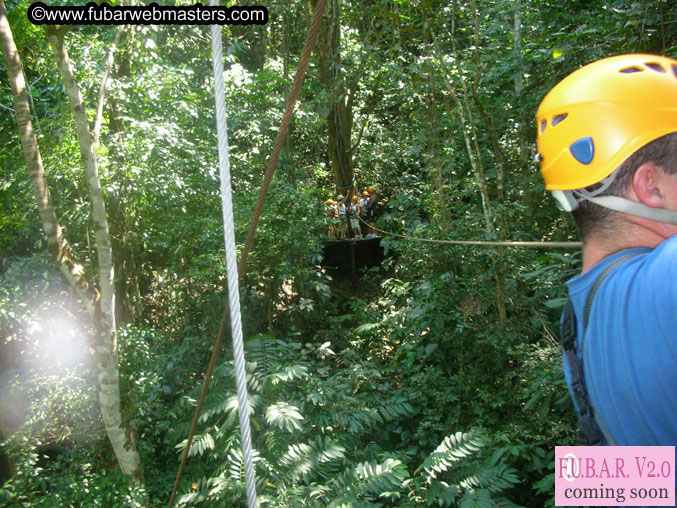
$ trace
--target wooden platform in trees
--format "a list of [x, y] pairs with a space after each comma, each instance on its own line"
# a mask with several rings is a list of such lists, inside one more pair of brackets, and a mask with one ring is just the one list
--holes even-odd
[[324, 243], [323, 250], [324, 257], [322, 265], [333, 270], [336, 276], [350, 277], [352, 280], [356, 280], [362, 268], [378, 266], [382, 263], [384, 257], [384, 250], [380, 243], [382, 237], [375, 237], [373, 238], [334, 240], [329, 240]]

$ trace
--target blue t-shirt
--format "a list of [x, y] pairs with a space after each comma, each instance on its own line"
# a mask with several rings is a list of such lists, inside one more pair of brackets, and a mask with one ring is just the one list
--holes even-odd
[[[605, 423], [619, 446], [639, 445], [677, 445], [677, 235], [663, 242], [654, 249], [644, 248], [626, 250], [609, 256], [586, 272], [567, 282], [578, 324], [578, 351], [580, 355], [584, 308], [588, 294], [597, 277], [609, 263], [618, 257], [634, 251], [641, 253], [617, 267], [602, 283], [594, 298], [583, 348], [583, 365], [587, 389], [593, 406]], [[571, 385], [568, 367], [564, 361], [565, 374], [571, 392]]]

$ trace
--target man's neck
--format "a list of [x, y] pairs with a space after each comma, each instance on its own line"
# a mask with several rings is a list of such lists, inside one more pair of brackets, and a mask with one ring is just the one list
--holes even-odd
[[667, 237], [651, 229], [639, 227], [631, 227], [615, 238], [610, 235], [604, 235], [594, 236], [586, 240], [583, 247], [583, 264], [582, 273], [585, 273], [598, 263], [607, 257], [613, 254], [627, 249], [644, 247], [653, 248], [663, 242]]

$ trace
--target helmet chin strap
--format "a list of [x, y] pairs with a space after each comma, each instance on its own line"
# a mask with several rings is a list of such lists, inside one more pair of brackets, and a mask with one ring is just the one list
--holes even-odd
[[586, 200], [599, 206], [619, 212], [652, 220], [673, 225], [677, 225], [677, 211], [660, 208], [655, 208], [649, 207], [641, 203], [633, 201], [617, 196], [592, 196], [587, 193], [576, 190], [552, 191], [553, 196], [562, 210], [569, 212], [577, 209], [581, 200]]
[[677, 211], [660, 208], [655, 208], [649, 207], [641, 203], [633, 201], [617, 196], [606, 196], [592, 197], [583, 195], [577, 191], [572, 192], [577, 196], [587, 200], [602, 207], [623, 213], [677, 226]]

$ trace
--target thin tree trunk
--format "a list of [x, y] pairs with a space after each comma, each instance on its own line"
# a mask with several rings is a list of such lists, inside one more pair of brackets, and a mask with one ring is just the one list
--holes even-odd
[[438, 224], [449, 224], [447, 199], [444, 189], [444, 184], [443, 165], [440, 156], [439, 140], [440, 134], [440, 123], [435, 92], [434, 68], [430, 60], [427, 66], [427, 71], [429, 75], [426, 88], [426, 93], [424, 97], [425, 105], [425, 109], [428, 113], [427, 120], [428, 130], [421, 130], [421, 143], [427, 147], [428, 159], [427, 164], [432, 165], [430, 172], [430, 176], [434, 189], [435, 201], [434, 199], [435, 212], [433, 216], [433, 221]]
[[[287, 14], [287, 10], [293, 7], [289, 5], [282, 11], [282, 48], [283, 70], [284, 92], [284, 98], [288, 97], [290, 92], [289, 61], [290, 60], [289, 41], [292, 30], [291, 26], [293, 17]], [[284, 147], [287, 157], [291, 157], [291, 133], [288, 133], [285, 139]], [[292, 181], [295, 183], [295, 169]], [[295, 168], [294, 163], [290, 167]]]
[[[514, 77], [515, 104], [521, 104], [522, 99], [523, 81], [522, 52], [522, 38], [521, 34], [522, 28], [522, 4], [521, 0], [516, 0], [515, 4], [514, 23], [514, 57], [516, 64], [516, 71]], [[517, 126], [518, 146], [520, 166], [526, 167], [528, 160], [527, 139], [524, 119], [520, 116], [517, 117]]]
[[99, 371], [99, 396], [105, 428], [123, 473], [130, 475], [138, 482], [143, 482], [143, 472], [132, 434], [127, 440], [121, 420], [117, 340], [115, 318], [114, 274], [111, 244], [102, 187], [99, 178], [95, 152], [85, 107], [65, 48], [63, 36], [48, 32], [47, 38], [51, 46], [67, 92], [78, 136], [82, 161], [85, 173], [95, 229], [95, 239], [99, 269], [99, 283], [101, 295], [99, 303], [99, 313], [94, 317], [98, 332], [97, 351]]

